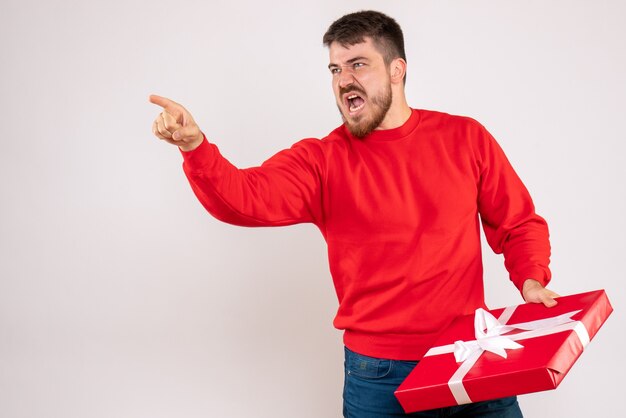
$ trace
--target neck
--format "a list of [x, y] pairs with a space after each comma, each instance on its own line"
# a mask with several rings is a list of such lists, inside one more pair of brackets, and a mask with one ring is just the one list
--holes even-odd
[[383, 121], [376, 129], [381, 130], [393, 129], [401, 126], [408, 120], [411, 115], [412, 111], [407, 102], [404, 93], [404, 89], [398, 91], [394, 91], [393, 94], [392, 103]]

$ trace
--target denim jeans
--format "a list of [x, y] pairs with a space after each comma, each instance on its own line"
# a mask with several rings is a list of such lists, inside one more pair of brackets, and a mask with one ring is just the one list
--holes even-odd
[[415, 417], [470, 417], [493, 418], [521, 418], [522, 414], [516, 397], [512, 397], [420, 412], [406, 415], [394, 395], [394, 391], [414, 368], [417, 362], [381, 359], [360, 355], [345, 347], [345, 375], [343, 399], [343, 413], [345, 418], [372, 418]]

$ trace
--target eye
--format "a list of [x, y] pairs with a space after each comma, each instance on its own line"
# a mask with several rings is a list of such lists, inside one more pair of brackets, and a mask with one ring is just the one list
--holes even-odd
[[340, 73], [341, 72], [341, 68], [337, 67], [333, 67], [329, 68], [329, 69], [331, 73], [331, 74], [335, 75]]
[[356, 69], [358, 69], [364, 67], [365, 65], [364, 63], [360, 62], [356, 62], [353, 64], [353, 68]]

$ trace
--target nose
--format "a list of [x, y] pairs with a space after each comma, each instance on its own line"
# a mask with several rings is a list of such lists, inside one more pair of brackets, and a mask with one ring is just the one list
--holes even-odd
[[344, 88], [354, 83], [355, 80], [353, 75], [352, 72], [348, 71], [341, 71], [341, 72], [338, 77], [338, 85], [340, 88]]

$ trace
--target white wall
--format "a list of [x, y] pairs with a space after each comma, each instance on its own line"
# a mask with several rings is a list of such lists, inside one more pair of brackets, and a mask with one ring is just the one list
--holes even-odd
[[[2, 0], [0, 19], [0, 197], [0, 416], [9, 418], [138, 417], [340, 417], [342, 370], [341, 334], [330, 325], [337, 305], [329, 275], [323, 239], [311, 224], [281, 229], [244, 229], [221, 224], [206, 214], [186, 184], [178, 150], [153, 138], [150, 128], [158, 109], [146, 101], [151, 92], [178, 100], [191, 110], [201, 127], [233, 162], [241, 166], [256, 165], [275, 152], [304, 137], [323, 136], [340, 122], [333, 100], [321, 36], [331, 22], [346, 12], [372, 7], [394, 16], [404, 28], [409, 64], [407, 92], [412, 106], [473, 116], [485, 124], [498, 139], [533, 195], [539, 212], [548, 219], [552, 232], [554, 289], [564, 295], [605, 287], [617, 309], [558, 390], [520, 398], [527, 416], [612, 416], [622, 403], [618, 377], [626, 371], [617, 346], [623, 343], [625, 224], [625, 148], [626, 47], [625, 4], [621, 1], [375, 1], [259, 2], [131, 0], [106, 2]], [[494, 307], [521, 301], [496, 256], [485, 254], [488, 304]]]

